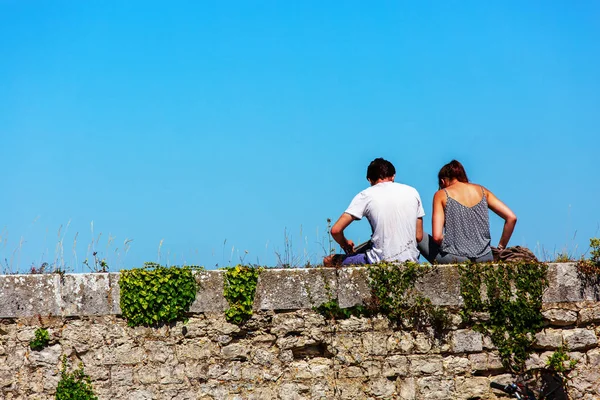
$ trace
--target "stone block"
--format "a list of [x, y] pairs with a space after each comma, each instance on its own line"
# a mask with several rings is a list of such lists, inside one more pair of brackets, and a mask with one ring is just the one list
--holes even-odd
[[435, 377], [425, 377], [417, 380], [418, 392], [425, 398], [432, 400], [445, 400], [455, 398], [455, 384], [453, 378]]
[[307, 398], [303, 394], [307, 393], [309, 390], [308, 386], [298, 383], [283, 383], [278, 389], [278, 395], [281, 400], [298, 400]]
[[462, 300], [460, 296], [460, 279], [458, 271], [455, 266], [437, 266], [432, 266], [430, 271], [417, 281], [415, 287], [422, 292], [423, 296], [428, 297], [431, 301], [433, 305], [444, 306], [455, 306], [462, 305]]
[[[143, 389], [138, 389], [140, 390], [131, 390], [126, 393], [122, 394], [128, 398], [128, 400], [152, 400], [156, 398], [154, 393], [152, 391]], [[110, 396], [106, 396], [106, 398], [120, 398], [120, 395], [116, 395], [111, 393], [111, 395]]]
[[59, 281], [61, 276], [58, 274], [37, 274], [35, 275], [8, 275], [0, 276], [0, 318], [11, 318], [32, 317], [38, 315], [46, 316], [53, 315], [61, 315], [60, 311], [61, 298]]
[[294, 332], [298, 333], [305, 328], [305, 319], [300, 316], [292, 313], [275, 314], [272, 319], [272, 324], [271, 333], [280, 337], [287, 335]]
[[110, 368], [110, 378], [112, 382], [115, 386], [131, 386], [133, 383], [133, 368], [129, 366], [114, 366]]
[[339, 331], [344, 332], [364, 332], [371, 331], [372, 329], [369, 319], [365, 318], [360, 318], [352, 316], [350, 318], [338, 321], [338, 327]]
[[577, 328], [575, 329], [563, 331], [563, 340], [570, 351], [577, 350], [583, 350], [592, 348], [597, 347], [598, 343], [598, 339], [595, 334], [593, 330], [583, 329]]
[[579, 311], [579, 315], [578, 324], [583, 325], [591, 323], [596, 323], [600, 322], [600, 306], [595, 306], [591, 307], [584, 308]]
[[526, 369], [538, 368], [542, 368], [546, 365], [545, 364], [540, 355], [536, 353], [532, 353], [526, 361], [525, 363]]
[[443, 360], [443, 366], [445, 375], [450, 376], [458, 375], [467, 373], [470, 369], [470, 363], [468, 357], [450, 356], [446, 356]]
[[406, 357], [407, 356], [395, 355], [386, 358], [384, 362], [382, 372], [383, 376], [388, 377], [406, 376], [408, 373], [408, 361]]
[[452, 335], [451, 346], [453, 353], [468, 353], [481, 352], [483, 349], [483, 343], [482, 334], [468, 329], [464, 329], [455, 331]]
[[414, 348], [414, 339], [412, 335], [408, 332], [404, 331], [396, 331], [388, 338], [387, 343], [387, 348], [390, 353], [394, 353], [407, 354], [412, 353]]
[[556, 349], [562, 346], [563, 335], [561, 330], [551, 329], [544, 329], [543, 331], [539, 332], [535, 335], [535, 347], [538, 349]]
[[396, 385], [396, 391], [398, 394], [398, 398], [402, 400], [415, 400], [417, 395], [416, 391], [417, 389], [416, 382], [415, 378], [406, 378], [404, 379], [398, 379]]
[[312, 268], [310, 269], [266, 269], [260, 275], [258, 281], [254, 303], [254, 310], [293, 310], [305, 308], [312, 308], [337, 297], [337, 281], [336, 270], [332, 268]]
[[340, 308], [348, 308], [353, 306], [366, 304], [372, 296], [371, 293], [371, 289], [368, 282], [368, 269], [364, 267], [352, 267], [338, 270], [337, 274], [338, 284], [338, 300]]
[[488, 378], [484, 377], [468, 377], [460, 376], [456, 378], [455, 384], [456, 386], [456, 393], [459, 394], [461, 399], [483, 398], [489, 393], [490, 389], [490, 382]]
[[488, 360], [487, 369], [491, 371], [500, 371], [504, 370], [504, 367], [502, 363], [502, 360], [498, 354], [494, 353], [489, 353], [488, 356]]
[[207, 338], [199, 338], [199, 339], [187, 341], [176, 346], [176, 355], [179, 360], [205, 360], [218, 355], [219, 353], [219, 346]]
[[270, 351], [266, 349], [256, 349], [254, 353], [253, 352], [252, 362], [259, 365], [265, 366], [269, 366], [276, 362], [276, 354], [274, 351]]
[[[434, 305], [453, 306], [462, 304], [460, 297], [460, 285], [458, 272], [454, 266], [432, 266], [430, 271], [426, 274], [416, 283], [416, 287], [422, 294], [430, 299]], [[368, 282], [368, 269], [364, 267], [355, 267], [353, 268], [346, 268], [338, 270], [338, 294], [340, 307], [348, 307], [361, 304], [365, 304], [371, 297], [371, 289]]]
[[578, 276], [576, 265], [575, 263], [550, 263], [548, 266], [548, 275], [549, 286], [543, 295], [543, 301], [547, 303], [574, 302], [586, 300], [594, 300], [593, 293], [586, 293]]
[[565, 326], [574, 325], [577, 321], [577, 312], [570, 310], [556, 308], [550, 309], [541, 312], [545, 319], [549, 321], [551, 325], [560, 326]]
[[380, 378], [378, 379], [370, 380], [369, 385], [369, 392], [376, 398], [380, 398], [387, 399], [392, 398], [396, 388], [395, 383], [384, 378]]
[[143, 345], [143, 349], [144, 348], [148, 356], [148, 361], [152, 362], [163, 363], [167, 362], [168, 359], [173, 357], [175, 353], [173, 347], [167, 344], [162, 341], [154, 340], [146, 340]]
[[140, 363], [145, 360], [147, 356], [145, 351], [141, 347], [128, 343], [126, 343], [114, 349], [114, 356], [117, 362], [124, 365], [131, 364], [136, 364]]
[[429, 353], [432, 349], [433, 339], [433, 332], [426, 333], [422, 332], [417, 332], [414, 337], [414, 350], [413, 348], [414, 353], [423, 354]]
[[65, 274], [60, 281], [61, 300], [60, 304], [62, 316], [85, 316], [108, 315], [113, 314], [113, 305], [109, 296], [111, 287], [110, 282], [110, 278], [108, 273], [90, 273], [86, 274]]
[[119, 286], [120, 273], [108, 273], [109, 281], [109, 290], [107, 294], [108, 302], [111, 310], [110, 314], [116, 315], [120, 315], [122, 312], [120, 306], [120, 284]]
[[486, 350], [496, 350], [496, 346], [494, 344], [492, 340], [489, 336], [483, 336], [483, 348]]
[[485, 353], [477, 353], [473, 354], [468, 354], [468, 358], [471, 364], [470, 368], [472, 372], [482, 372], [488, 370], [488, 355]]
[[441, 375], [443, 372], [443, 361], [442, 357], [438, 355], [432, 356], [408, 356], [410, 368], [409, 370], [411, 374], [416, 375], [422, 374], [431, 375]]
[[229, 305], [223, 294], [224, 290], [223, 286], [225, 270], [215, 270], [213, 271], [201, 271], [195, 272], [195, 277], [199, 286], [195, 300], [191, 306], [189, 311], [195, 313], [210, 313], [208, 312], [220, 313], [226, 310], [229, 306]]
[[225, 360], [239, 360], [244, 361], [248, 358], [250, 350], [249, 346], [241, 343], [236, 343], [223, 347], [221, 350], [221, 354]]
[[597, 370], [600, 370], [600, 349], [595, 349], [588, 352], [587, 353], [587, 362], [589, 366]]
[[55, 368], [59, 363], [60, 355], [61, 357], [62, 348], [60, 344], [56, 344], [37, 351], [31, 351], [29, 354], [29, 359], [31, 367], [51, 368]]
[[312, 378], [317, 379], [322, 379], [329, 375], [332, 369], [333, 363], [331, 359], [320, 357], [314, 358], [310, 361], [309, 368]]
[[293, 380], [304, 380], [311, 379], [312, 375], [310, 369], [310, 364], [306, 361], [299, 361], [297, 360], [292, 362], [289, 366], [289, 372]]
[[375, 355], [386, 355], [387, 353], [386, 343], [389, 336], [381, 333], [367, 332], [363, 333], [363, 340], [362, 347], [366, 350], [368, 354]]

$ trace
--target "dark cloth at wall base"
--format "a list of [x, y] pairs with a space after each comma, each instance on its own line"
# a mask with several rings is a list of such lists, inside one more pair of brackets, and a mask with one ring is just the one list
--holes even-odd
[[510, 247], [500, 250], [495, 247], [491, 247], [492, 251], [494, 262], [514, 262], [518, 261], [533, 262], [539, 262], [536, 256], [528, 248], [520, 246], [513, 246], [515, 247]]

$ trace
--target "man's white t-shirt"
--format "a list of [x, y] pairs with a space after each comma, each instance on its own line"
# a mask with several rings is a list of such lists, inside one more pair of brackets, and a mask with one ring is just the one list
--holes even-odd
[[372, 248], [365, 252], [370, 263], [376, 263], [382, 261], [418, 261], [419, 255], [416, 239], [416, 227], [417, 219], [425, 215], [419, 194], [416, 189], [410, 186], [394, 182], [381, 182], [362, 191], [356, 195], [345, 212], [358, 219], [366, 217], [372, 227]]

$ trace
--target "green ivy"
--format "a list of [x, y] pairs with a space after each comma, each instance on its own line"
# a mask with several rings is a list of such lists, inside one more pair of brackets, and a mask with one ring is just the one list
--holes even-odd
[[229, 308], [225, 311], [225, 315], [228, 322], [234, 323], [239, 325], [247, 321], [252, 315], [253, 305], [256, 288], [259, 275], [263, 268], [250, 266], [236, 265], [238, 266], [225, 268], [224, 281], [224, 296], [229, 304]]
[[[548, 287], [547, 265], [542, 263], [517, 262], [513, 263], [485, 264], [467, 263], [459, 266], [461, 289], [461, 295], [464, 301], [464, 306], [461, 310], [461, 316], [464, 322], [472, 324], [474, 329], [489, 336], [497, 348], [504, 366], [513, 372], [520, 373], [524, 372], [525, 362], [531, 353], [535, 335], [543, 327], [542, 302], [543, 291]], [[483, 283], [486, 288], [486, 299], [483, 299], [480, 292]], [[475, 317], [487, 316], [482, 318]]]
[[432, 304], [430, 299], [423, 296], [415, 287], [416, 281], [432, 269], [430, 265], [406, 262], [402, 264], [381, 263], [368, 266], [369, 283], [372, 295], [372, 301], [371, 308], [387, 316], [393, 321], [403, 325], [410, 325], [416, 329], [421, 329], [428, 325], [433, 327], [436, 335], [441, 335], [443, 330], [447, 329], [449, 318], [445, 310]]
[[185, 315], [195, 299], [198, 285], [192, 272], [200, 267], [187, 266], [179, 267], [173, 266], [167, 267], [154, 263], [145, 263], [144, 267], [135, 269], [121, 271], [119, 283], [120, 287], [120, 305], [123, 317], [127, 320], [128, 326], [155, 326], [162, 323], [167, 323], [178, 320], [185, 319]]
[[35, 339], [31, 340], [29, 344], [31, 349], [34, 350], [38, 351], [48, 346], [49, 342], [49, 334], [46, 328], [38, 328], [35, 332]]
[[577, 365], [578, 361], [571, 358], [568, 354], [568, 349], [565, 345], [564, 347], [559, 347], [550, 357], [547, 361], [546, 365], [549, 370], [558, 374], [563, 380], [563, 383], [569, 379], [568, 375]]
[[325, 283], [328, 300], [317, 307], [312, 309], [329, 319], [346, 319], [352, 316], [360, 317], [364, 316], [368, 317], [379, 313], [385, 315], [391, 320], [403, 326], [409, 325], [418, 330], [430, 325], [434, 330], [434, 335], [439, 339], [449, 324], [449, 316], [443, 308], [434, 306], [429, 299], [421, 295], [414, 287], [417, 280], [431, 270], [431, 266], [410, 262], [401, 264], [389, 263], [383, 263], [368, 265], [367, 268], [371, 293], [371, 299], [367, 301], [366, 306], [360, 305], [347, 308], [340, 308], [338, 300], [332, 296], [329, 284]]
[[361, 305], [345, 308], [340, 308], [339, 303], [337, 298], [330, 298], [328, 301], [323, 303], [319, 306], [312, 309], [325, 317], [325, 318], [334, 320], [347, 319], [353, 316], [358, 317], [367, 316], [371, 314], [367, 307]]
[[56, 400], [97, 400], [97, 397], [94, 393], [90, 377], [85, 374], [82, 363], [79, 368], [71, 372], [67, 372], [67, 368], [68, 364], [66, 354], [62, 359], [62, 363], [61, 378], [57, 385], [55, 397]]

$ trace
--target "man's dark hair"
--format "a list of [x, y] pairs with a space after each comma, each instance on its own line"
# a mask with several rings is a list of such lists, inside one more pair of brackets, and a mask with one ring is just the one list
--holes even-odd
[[377, 180], [382, 179], [389, 178], [395, 175], [396, 171], [392, 163], [382, 158], [375, 158], [369, 165], [367, 171], [367, 179], [372, 182], [376, 182]]

